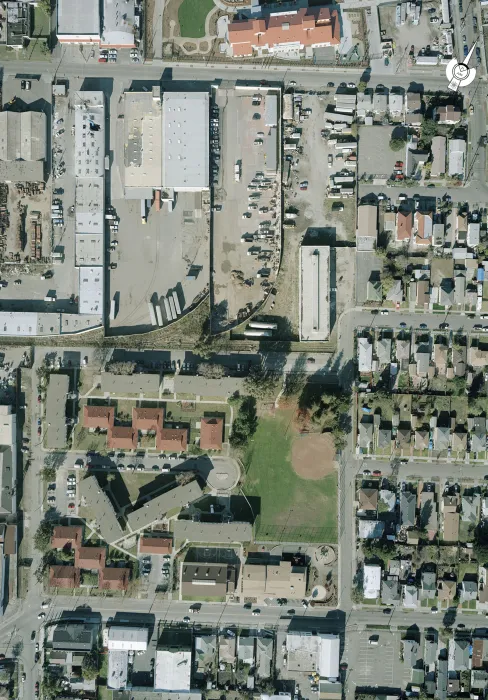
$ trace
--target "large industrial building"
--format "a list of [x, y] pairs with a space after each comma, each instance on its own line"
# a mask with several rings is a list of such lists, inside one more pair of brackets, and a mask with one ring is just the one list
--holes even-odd
[[106, 48], [135, 48], [135, 5], [134, 0], [103, 0], [101, 12], [99, 0], [57, 0], [57, 38], [60, 43], [69, 44], [96, 44]]
[[330, 247], [322, 246], [302, 246], [300, 252], [300, 339], [306, 341], [322, 341], [328, 339], [330, 332]]
[[86, 91], [74, 93], [75, 127], [75, 261], [79, 277], [79, 314], [99, 317], [101, 324], [103, 315], [104, 262], [104, 235], [105, 157], [105, 109], [103, 92]]
[[311, 633], [289, 632], [286, 637], [287, 659], [287, 667], [289, 672], [310, 673], [318, 673], [321, 678], [333, 680], [339, 678], [340, 639], [337, 635], [323, 634], [312, 635]]
[[191, 685], [192, 655], [192, 634], [191, 630], [165, 628], [156, 648], [154, 675], [154, 690], [183, 692], [187, 693], [190, 689]]
[[47, 393], [46, 408], [46, 417], [47, 427], [45, 439], [47, 449], [65, 449], [67, 440], [66, 413], [66, 399], [69, 388], [69, 376], [66, 374], [58, 374], [52, 373], [50, 377]]
[[125, 92], [124, 98], [124, 163], [122, 179], [126, 199], [151, 199], [155, 189], [179, 191], [201, 191], [209, 188], [209, 94], [205, 92], [165, 93], [161, 96], [160, 87], [154, 87], [152, 93]]
[[47, 136], [46, 115], [41, 112], [28, 111], [20, 112], [6, 111], [0, 112], [0, 182], [39, 182], [45, 179], [46, 142]]

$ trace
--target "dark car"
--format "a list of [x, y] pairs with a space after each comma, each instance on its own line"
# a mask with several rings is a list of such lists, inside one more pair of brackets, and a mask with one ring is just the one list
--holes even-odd
[[328, 82], [327, 85], [327, 87], [331, 88], [335, 86], [336, 85], [332, 82]]
[[423, 323], [422, 322], [419, 326], [420, 329], [426, 329], [428, 328], [427, 324]]
[[469, 53], [469, 49], [467, 45], [465, 44], [464, 43], [463, 49], [464, 57], [467, 57], [468, 53]]
[[465, 624], [461, 623], [460, 622], [457, 626], [458, 629], [463, 629], [465, 628]]
[[449, 324], [446, 322], [439, 324], [439, 329], [444, 330], [449, 328]]
[[259, 120], [261, 119], [261, 115], [258, 113], [254, 113], [252, 119], [255, 120]]
[[37, 432], [38, 436], [41, 436], [42, 432], [42, 428], [43, 427], [39, 426]]
[[290, 615], [295, 615], [295, 609], [291, 609], [287, 611], [287, 614]]
[[404, 322], [400, 322], [399, 326], [402, 328], [406, 328], [407, 326], [408, 325]]
[[384, 609], [383, 610], [383, 614], [389, 614], [391, 613], [391, 609], [387, 608], [386, 608]]

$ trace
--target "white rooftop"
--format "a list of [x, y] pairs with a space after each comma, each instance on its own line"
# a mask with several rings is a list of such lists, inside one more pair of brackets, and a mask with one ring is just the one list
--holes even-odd
[[108, 656], [108, 662], [107, 685], [108, 687], [116, 690], [125, 688], [127, 684], [128, 672], [128, 651], [114, 650], [109, 649]]
[[104, 233], [77, 233], [75, 236], [75, 267], [88, 266], [102, 266], [104, 257]]
[[108, 650], [122, 650], [127, 651], [132, 650], [137, 651], [141, 650], [145, 651], [147, 649], [148, 641], [148, 629], [143, 627], [139, 628], [120, 626], [110, 626], [108, 633]]
[[131, 92], [124, 92], [124, 184], [127, 192], [127, 188], [153, 187], [158, 189], [162, 184], [162, 107], [160, 99], [154, 99], [152, 93], [148, 92], [137, 93]]
[[168, 650], [156, 650], [154, 674], [154, 690], [184, 691], [190, 691], [191, 664], [191, 650], [172, 651]]
[[74, 42], [77, 37], [82, 38], [99, 38], [100, 32], [100, 23], [99, 0], [64, 0], [57, 0], [57, 33], [60, 40], [71, 38]]
[[104, 271], [103, 267], [79, 267], [79, 313], [93, 315], [95, 314], [102, 315], [103, 311], [103, 287]]
[[325, 340], [329, 337], [330, 329], [330, 248], [326, 246], [302, 246], [300, 252], [301, 256], [300, 277], [300, 340]]
[[381, 567], [377, 565], [364, 565], [363, 587], [364, 593], [364, 597], [370, 599], [374, 599], [379, 596], [381, 588]]
[[205, 92], [194, 93], [163, 93], [163, 186], [173, 188], [177, 190], [201, 190], [209, 188], [209, 94]]
[[135, 46], [134, 35], [134, 11], [135, 9], [134, 0], [104, 0], [103, 7], [103, 27], [101, 41], [101, 46], [109, 46], [119, 48], [131, 48]]
[[451, 139], [448, 144], [449, 156], [449, 166], [448, 171], [450, 176], [464, 174], [464, 170], [466, 150], [466, 142], [461, 139]]
[[339, 636], [322, 634], [318, 636], [320, 640], [319, 655], [319, 673], [321, 677], [325, 678], [336, 679], [339, 675], [340, 640]]
[[87, 178], [102, 178], [105, 174], [105, 119], [104, 96], [103, 92], [97, 91], [76, 91], [74, 95], [75, 123], [75, 176]]
[[104, 177], [84, 177], [80, 176], [76, 178], [75, 189], [75, 229], [76, 233], [104, 233]]

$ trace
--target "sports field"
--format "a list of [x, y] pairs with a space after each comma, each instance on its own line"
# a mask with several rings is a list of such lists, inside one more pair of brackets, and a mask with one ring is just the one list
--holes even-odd
[[180, 27], [180, 36], [187, 38], [201, 38], [205, 36], [205, 21], [208, 14], [215, 6], [213, 0], [183, 0], [178, 11], [178, 19]]
[[[318, 473], [315, 455], [308, 478], [304, 478], [295, 472], [292, 462], [292, 446], [295, 441], [306, 441], [308, 437], [300, 437], [291, 426], [290, 413], [280, 411], [273, 417], [260, 418], [257, 430], [244, 457], [246, 471], [243, 488], [247, 496], [260, 497], [260, 513], [256, 520], [255, 540], [265, 540], [297, 542], [337, 542], [337, 474], [332, 463], [324, 465]], [[303, 464], [297, 466], [297, 470], [304, 474]], [[325, 476], [317, 478], [320, 472]], [[315, 440], [319, 436], [309, 436]]]

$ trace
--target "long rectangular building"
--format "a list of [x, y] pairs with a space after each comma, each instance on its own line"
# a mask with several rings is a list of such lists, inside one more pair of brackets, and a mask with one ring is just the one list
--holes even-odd
[[192, 502], [201, 497], [203, 493], [201, 488], [196, 480], [186, 484], [172, 489], [148, 501], [141, 507], [128, 514], [127, 518], [127, 522], [131, 530], [139, 530], [147, 527], [156, 521], [161, 520], [166, 513], [171, 510], [177, 508], [181, 508], [187, 504]]
[[189, 542], [201, 542], [206, 543], [210, 542], [218, 544], [230, 544], [238, 542], [252, 542], [252, 524], [242, 522], [220, 523], [212, 523], [194, 522], [190, 520], [176, 520], [174, 523], [174, 528], [173, 532], [175, 540], [186, 540]]
[[330, 247], [323, 246], [301, 246], [300, 255], [300, 340], [322, 341], [328, 339], [330, 332]]
[[59, 374], [51, 373], [47, 390], [46, 413], [46, 447], [49, 449], [61, 449], [66, 447], [67, 434], [66, 421], [66, 398], [69, 388], [69, 376], [65, 374]]
[[85, 505], [89, 507], [96, 521], [96, 528], [100, 533], [102, 537], [109, 545], [117, 540], [122, 538], [124, 532], [118, 520], [112, 504], [100, 485], [95, 475], [92, 475], [82, 480], [80, 484], [80, 494]]

